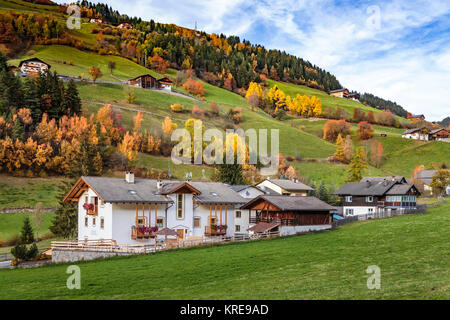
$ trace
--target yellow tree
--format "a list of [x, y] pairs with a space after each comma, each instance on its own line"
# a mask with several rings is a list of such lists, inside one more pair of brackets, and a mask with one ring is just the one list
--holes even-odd
[[133, 166], [134, 164], [137, 160], [137, 152], [134, 148], [135, 146], [135, 142], [133, 136], [127, 131], [124, 136], [123, 140], [122, 141], [118, 146], [118, 150], [127, 158], [129, 167]]
[[140, 131], [143, 118], [144, 115], [142, 111], [138, 111], [137, 115], [133, 117], [134, 126], [134, 130], [135, 132], [139, 132]]
[[163, 134], [167, 136], [171, 134], [177, 128], [177, 124], [172, 122], [171, 118], [169, 117], [165, 117], [164, 122], [163, 120], [162, 126]]
[[344, 148], [345, 144], [341, 134], [339, 134], [337, 138], [336, 144], [337, 146], [336, 152], [333, 155], [336, 160], [341, 162], [345, 162], [346, 159], [345, 158]]
[[276, 111], [280, 108], [284, 108], [286, 98], [284, 92], [279, 89], [277, 85], [276, 85], [271, 88], [267, 94], [267, 99], [272, 106], [275, 110]]
[[92, 79], [94, 84], [95, 84], [97, 79], [102, 77], [103, 75], [99, 67], [93, 66], [91, 66], [89, 70], [89, 73]]

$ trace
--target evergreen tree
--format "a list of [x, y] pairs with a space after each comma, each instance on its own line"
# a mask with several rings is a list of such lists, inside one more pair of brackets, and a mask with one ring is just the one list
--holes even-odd
[[38, 123], [41, 121], [42, 113], [40, 106], [40, 98], [39, 94], [38, 89], [35, 82], [32, 78], [27, 77], [23, 83], [23, 88], [24, 96], [23, 105], [28, 108], [29, 108], [31, 112], [31, 116], [33, 120], [33, 123]]
[[220, 164], [222, 165], [217, 165], [216, 170], [217, 168], [216, 179], [219, 181], [233, 185], [245, 184], [244, 183], [244, 181], [242, 165], [238, 164]]
[[367, 160], [365, 152], [364, 147], [359, 147], [353, 157], [351, 162], [350, 163], [348, 171], [349, 175], [346, 181], [347, 182], [358, 182], [363, 178], [363, 174], [367, 168], [368, 167], [367, 162]]
[[33, 228], [32, 227], [30, 219], [27, 215], [24, 220], [23, 227], [22, 227], [20, 239], [22, 244], [29, 244], [34, 242], [35, 241]]
[[81, 106], [82, 108], [81, 100], [79, 96], [77, 88], [73, 79], [71, 79], [68, 84], [67, 88], [65, 91], [64, 97], [64, 101], [65, 113], [69, 116], [76, 114], [74, 115], [80, 115], [81, 113]]
[[62, 200], [67, 193], [75, 182], [73, 179], [72, 181], [68, 181], [61, 186], [60, 189], [59, 201], [55, 216], [52, 222], [52, 226], [50, 227], [50, 231], [56, 236], [66, 238], [66, 239], [75, 237], [77, 229], [77, 205], [71, 202], [67, 203], [62, 202]]
[[17, 139], [21, 141], [25, 140], [24, 139], [25, 132], [24, 128], [21, 123], [21, 121], [17, 118], [12, 128], [12, 139], [15, 141]]
[[323, 180], [320, 184], [318, 192], [318, 198], [323, 201], [328, 203], [329, 201], [328, 191], [327, 190], [323, 182]]

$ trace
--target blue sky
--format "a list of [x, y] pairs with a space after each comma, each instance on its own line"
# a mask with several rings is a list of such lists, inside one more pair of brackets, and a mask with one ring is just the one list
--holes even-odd
[[111, 0], [106, 2], [121, 12], [133, 16], [139, 16], [145, 20], [153, 19], [159, 22], [172, 23], [193, 28], [196, 22], [199, 29], [211, 33], [223, 33], [227, 35], [236, 35], [269, 48], [279, 49], [306, 59], [334, 74], [345, 87], [362, 92], [368, 92], [397, 102], [413, 113], [424, 113], [428, 120], [439, 120], [450, 115], [450, 1], [418, 1], [414, 0], [378, 1], [284, 0], [255, 1], [237, 0], [198, 0], [194, 1], [160, 0]]

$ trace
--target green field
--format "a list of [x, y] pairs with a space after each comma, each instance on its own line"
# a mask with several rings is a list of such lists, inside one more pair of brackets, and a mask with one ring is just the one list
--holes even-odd
[[[27, 59], [33, 57], [37, 57], [42, 60], [51, 65], [50, 71], [55, 71], [59, 74], [88, 78], [90, 78], [89, 69], [92, 65], [100, 68], [103, 74], [98, 80], [118, 81], [118, 79], [127, 80], [143, 74], [151, 74], [158, 78], [163, 77], [153, 71], [122, 57], [114, 56], [106, 56], [100, 55], [90, 52], [82, 51], [72, 47], [57, 45], [49, 46], [33, 46], [29, 49], [37, 52], [30, 56], [25, 54], [16, 59], [9, 60], [9, 64], [18, 66], [21, 60]], [[115, 77], [111, 77], [108, 65], [109, 60], [116, 63], [116, 68], [112, 71]], [[73, 65], [69, 65], [69, 61], [73, 61]]]
[[[12, 235], [19, 235], [21, 231], [23, 225], [23, 221], [26, 216], [30, 217], [31, 220], [33, 213], [0, 213], [0, 237], [3, 241], [7, 241]], [[49, 228], [54, 217], [55, 213], [46, 213], [44, 216], [44, 221], [43, 225], [39, 230], [39, 237], [49, 232]], [[3, 248], [0, 248], [0, 252], [1, 252]], [[34, 230], [36, 228], [33, 226]]]
[[[261, 241], [203, 248], [184, 249], [141, 256], [123, 257], [79, 263], [81, 270], [81, 290], [70, 290], [66, 288], [67, 275], [66, 270], [68, 265], [59, 265], [29, 269], [0, 270], [0, 299], [213, 299], [446, 299], [450, 299], [450, 271], [448, 267], [450, 263], [448, 235], [450, 224], [450, 202], [430, 210], [425, 214], [405, 216], [347, 224], [334, 231]], [[366, 284], [369, 276], [365, 270], [373, 264], [381, 269], [381, 290], [368, 290]]]
[[14, 177], [2, 174], [0, 176], [0, 209], [17, 208], [33, 208], [39, 202], [41, 202], [44, 208], [56, 207], [57, 203], [57, 197], [60, 192], [59, 187], [64, 179], [59, 177], [43, 178], [26, 178]]

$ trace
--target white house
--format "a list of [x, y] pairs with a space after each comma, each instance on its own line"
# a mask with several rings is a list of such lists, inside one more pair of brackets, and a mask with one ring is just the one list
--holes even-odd
[[119, 244], [126, 244], [153, 243], [153, 235], [157, 228], [169, 228], [177, 231], [179, 239], [187, 239], [197, 237], [232, 236], [236, 233], [247, 233], [249, 218], [247, 210], [243, 211], [239, 210], [240, 206], [248, 201], [235, 192], [227, 184], [213, 182], [175, 181], [164, 181], [149, 179], [134, 179], [133, 173], [127, 173], [126, 178], [90, 177], [81, 177], [66, 196], [63, 201], [78, 202], [78, 240], [114, 240]]
[[287, 195], [296, 196], [307, 196], [308, 191], [313, 191], [314, 189], [302, 183], [296, 179], [292, 180], [282, 179], [273, 179], [267, 178], [267, 179], [257, 184], [256, 187], [257, 187], [266, 193], [271, 194]]
[[402, 133], [402, 138], [411, 139], [417, 140], [428, 141], [429, 139], [430, 130], [425, 127], [420, 127], [422, 128], [415, 128], [407, 130], [406, 131]]
[[41, 73], [43, 73], [51, 67], [50, 65], [38, 58], [29, 58], [31, 59], [24, 60], [20, 62], [19, 67], [20, 70], [22, 74], [27, 75], [37, 75]]
[[[421, 170], [416, 174], [415, 178], [417, 182], [423, 184], [423, 187], [424, 191], [428, 191], [431, 195], [433, 194], [431, 185], [433, 178], [434, 175], [436, 174], [437, 170]], [[446, 195], [450, 195], [450, 186], [449, 184], [446, 188]]]

